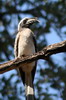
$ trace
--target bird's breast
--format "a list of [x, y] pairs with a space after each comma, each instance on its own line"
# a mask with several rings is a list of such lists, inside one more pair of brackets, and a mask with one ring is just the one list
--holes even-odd
[[35, 53], [35, 48], [34, 43], [31, 32], [27, 31], [26, 33], [26, 30], [24, 34], [24, 31], [21, 35], [20, 33], [20, 37], [18, 47], [18, 55], [19, 57], [23, 55], [30, 55]]

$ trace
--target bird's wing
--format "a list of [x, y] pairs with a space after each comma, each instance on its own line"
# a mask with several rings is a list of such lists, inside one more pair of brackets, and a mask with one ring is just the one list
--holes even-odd
[[18, 57], [18, 50], [19, 38], [20, 37], [19, 34], [20, 33], [18, 33], [15, 40], [14, 49], [15, 58]]
[[25, 83], [25, 73], [23, 72], [21, 66], [19, 69], [19, 74], [20, 72], [21, 79], [24, 85]]
[[[20, 32], [19, 32], [16, 37], [15, 41], [14, 50], [15, 58], [18, 57], [18, 48], [20, 35]], [[21, 78], [23, 82], [24, 84], [25, 82], [25, 76], [24, 72], [23, 72], [21, 67], [20, 66], [19, 70]]]
[[[32, 71], [32, 81], [34, 81], [35, 72], [36, 72], [37, 60], [35, 63], [35, 66]], [[33, 41], [35, 48], [35, 52], [37, 52], [37, 45], [36, 40], [34, 34], [33, 36]]]
[[36, 53], [37, 51], [37, 45], [36, 40], [34, 34], [33, 36], [32, 39], [33, 37], [33, 41], [35, 48]]

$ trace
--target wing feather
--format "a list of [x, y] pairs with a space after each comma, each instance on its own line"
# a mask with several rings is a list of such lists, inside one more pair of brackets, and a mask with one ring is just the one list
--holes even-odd
[[[34, 69], [32, 71], [32, 81], [34, 81], [35, 72], [36, 72], [37, 61], [36, 61]], [[36, 40], [34, 34], [33, 36], [33, 41], [35, 48], [35, 52], [37, 52], [37, 45]]]
[[20, 35], [19, 37], [19, 33], [18, 33], [15, 40], [14, 49], [15, 58], [18, 57], [18, 51], [19, 39]]

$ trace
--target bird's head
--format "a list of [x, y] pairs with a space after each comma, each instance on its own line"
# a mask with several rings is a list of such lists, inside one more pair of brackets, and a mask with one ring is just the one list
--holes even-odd
[[23, 28], [30, 28], [31, 25], [36, 22], [40, 22], [39, 21], [37, 18], [37, 17], [33, 18], [24, 18], [19, 22], [18, 27], [18, 31]]

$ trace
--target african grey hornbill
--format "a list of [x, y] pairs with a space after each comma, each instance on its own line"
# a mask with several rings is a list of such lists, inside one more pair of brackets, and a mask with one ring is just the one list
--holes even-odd
[[[34, 34], [31, 29], [30, 29], [32, 24], [36, 22], [39, 22], [37, 18], [25, 18], [21, 20], [18, 25], [18, 33], [16, 37], [15, 42], [14, 49], [15, 57], [24, 57], [25, 56], [35, 54], [33, 53], [37, 52], [36, 41], [34, 35]], [[34, 95], [33, 84], [33, 80], [35, 75], [36, 67], [36, 61], [35, 61], [31, 63], [22, 64], [22, 67], [21, 64], [19, 70], [21, 77], [21, 78], [23, 82], [25, 85], [26, 96], [27, 100], [34, 100]]]

